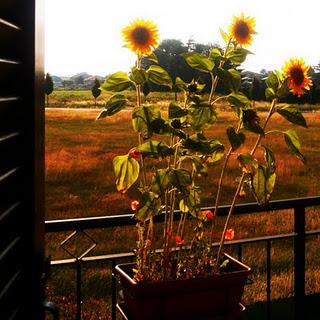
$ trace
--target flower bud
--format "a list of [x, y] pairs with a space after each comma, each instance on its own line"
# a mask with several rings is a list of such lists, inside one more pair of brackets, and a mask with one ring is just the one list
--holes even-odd
[[132, 211], [136, 211], [139, 207], [139, 201], [135, 200], [134, 199], [131, 203], [131, 209]]
[[234, 231], [231, 227], [230, 229], [227, 229], [225, 235], [225, 240], [230, 240], [234, 239]]
[[141, 152], [135, 148], [131, 148], [133, 149], [130, 149], [128, 153], [130, 157], [137, 159], [138, 158], [141, 156]]

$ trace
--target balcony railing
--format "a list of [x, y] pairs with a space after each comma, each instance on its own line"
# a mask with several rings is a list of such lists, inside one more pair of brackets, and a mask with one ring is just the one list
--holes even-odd
[[[293, 239], [294, 244], [293, 248], [294, 256], [294, 291], [295, 319], [304, 319], [304, 313], [305, 285], [306, 271], [305, 262], [306, 254], [305, 241], [307, 237], [320, 235], [320, 229], [307, 231], [305, 227], [305, 209], [311, 207], [320, 206], [320, 196], [285, 200], [271, 201], [266, 207], [262, 208], [257, 203], [241, 204], [237, 205], [234, 212], [235, 215], [250, 214], [261, 212], [275, 211], [278, 215], [280, 210], [293, 209], [294, 216], [293, 223], [293, 232], [284, 234], [259, 237], [242, 239], [229, 242], [225, 245], [237, 247], [238, 259], [242, 261], [242, 248], [244, 244], [261, 243], [265, 243], [266, 247], [266, 288], [267, 320], [271, 319], [271, 283], [272, 271], [271, 250], [273, 242], [289, 239]], [[103, 261], [111, 263], [112, 269], [111, 291], [112, 293], [112, 319], [116, 320], [116, 307], [117, 281], [113, 271], [117, 263], [124, 259], [134, 259], [134, 254], [130, 252], [125, 253], [83, 257], [82, 259], [72, 258], [74, 259], [52, 260], [51, 266], [74, 265], [76, 268], [76, 288], [77, 310], [75, 316], [77, 320], [81, 320], [81, 302], [82, 298], [81, 285], [81, 275], [82, 265], [91, 262], [99, 262]], [[46, 232], [79, 231], [96, 228], [108, 228], [120, 226], [127, 226], [136, 224], [131, 213], [126, 215], [112, 216], [93, 217], [74, 219], [55, 220], [45, 221]], [[222, 216], [228, 214], [229, 206], [221, 206], [217, 215]], [[156, 221], [161, 222], [161, 215]], [[177, 218], [180, 212], [176, 212]], [[210, 207], [203, 209], [214, 209]], [[215, 242], [214, 246], [219, 245]]]

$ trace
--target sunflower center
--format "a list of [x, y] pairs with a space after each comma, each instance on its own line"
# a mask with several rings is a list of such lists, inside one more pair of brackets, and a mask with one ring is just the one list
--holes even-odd
[[249, 33], [249, 28], [247, 23], [243, 21], [239, 21], [236, 26], [235, 28], [235, 32], [236, 36], [241, 37], [239, 38], [244, 38], [248, 37]]
[[290, 75], [291, 78], [296, 85], [301, 85], [303, 83], [304, 79], [304, 74], [302, 69], [297, 67], [291, 70]]
[[135, 42], [140, 45], [144, 45], [148, 43], [149, 42], [150, 34], [148, 30], [146, 28], [142, 27], [136, 27], [132, 32], [132, 36]]

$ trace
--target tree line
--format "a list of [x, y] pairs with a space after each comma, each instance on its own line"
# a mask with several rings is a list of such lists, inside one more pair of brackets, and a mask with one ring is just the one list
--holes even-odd
[[[186, 82], [190, 82], [195, 79], [205, 84], [204, 90], [208, 92], [211, 87], [211, 79], [209, 75], [190, 68], [180, 54], [190, 52], [195, 52], [208, 55], [213, 48], [222, 49], [218, 44], [207, 44], [197, 43], [191, 40], [189, 40], [186, 44], [179, 40], [175, 39], [166, 39], [161, 42], [158, 48], [156, 48], [154, 52], [158, 59], [159, 65], [167, 70], [174, 82], [177, 77], [179, 77]], [[271, 72], [263, 69], [258, 73], [240, 69], [228, 62], [225, 66], [226, 69], [235, 68], [242, 72], [241, 73], [242, 79], [240, 91], [244, 93], [251, 99], [257, 101], [265, 101], [266, 99], [265, 95], [266, 83], [265, 81]], [[290, 94], [285, 98], [283, 102], [294, 103], [309, 103], [311, 104], [320, 103], [320, 65], [310, 68], [309, 75], [312, 79], [313, 85], [308, 93], [300, 97]], [[217, 93], [224, 94], [228, 94], [228, 89], [224, 86], [222, 82], [219, 82], [217, 88]], [[152, 90], [160, 91], [164, 91], [169, 89], [152, 84]], [[149, 60], [145, 59], [143, 61], [144, 66], [147, 67], [151, 64]]]
[[[173, 90], [178, 93], [178, 89], [175, 86], [175, 81], [178, 76], [184, 81], [190, 83], [194, 79], [204, 84], [204, 90], [208, 92], [211, 87], [211, 79], [209, 75], [191, 68], [180, 55], [189, 52], [195, 52], [208, 55], [214, 47], [221, 51], [221, 47], [217, 44], [203, 44], [190, 40], [186, 43], [176, 39], [164, 39], [154, 52], [157, 57], [160, 66], [167, 70], [173, 81]], [[247, 95], [251, 100], [260, 101], [266, 101], [265, 95], [266, 83], [265, 81], [271, 72], [263, 69], [259, 73], [238, 69], [241, 73], [242, 79], [240, 91]], [[283, 102], [292, 103], [308, 103], [313, 104], [320, 103], [320, 65], [310, 68], [309, 73], [313, 83], [310, 91], [301, 97], [290, 94], [285, 98]], [[52, 77], [47, 72], [45, 80], [45, 92], [48, 97], [53, 92], [53, 84]], [[154, 84], [149, 84], [148, 87], [144, 86], [143, 90], [146, 92], [151, 91], [167, 91], [168, 87], [164, 87]], [[93, 97], [96, 100], [100, 84], [99, 80], [95, 79], [94, 83], [91, 89]], [[216, 92], [219, 94], [227, 94], [228, 90], [222, 82], [218, 82]], [[153, 63], [147, 59], [142, 59], [143, 66], [147, 68]], [[232, 68], [237, 68], [228, 61], [225, 65], [225, 69]]]

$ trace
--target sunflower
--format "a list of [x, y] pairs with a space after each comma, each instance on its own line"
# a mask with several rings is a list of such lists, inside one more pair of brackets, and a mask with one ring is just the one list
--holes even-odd
[[303, 89], [308, 90], [309, 90], [312, 83], [311, 79], [309, 78], [307, 74], [310, 66], [306, 66], [304, 61], [301, 57], [300, 59], [291, 58], [290, 60], [286, 62], [283, 68], [284, 75], [287, 77], [288, 81], [288, 87], [292, 90], [290, 90], [293, 94], [297, 94], [299, 96], [303, 94]]
[[251, 35], [256, 34], [256, 33], [254, 29], [255, 27], [255, 19], [252, 17], [245, 17], [243, 13], [239, 16], [234, 16], [233, 19], [232, 23], [230, 27], [230, 33], [232, 38], [236, 40], [236, 42], [242, 46], [247, 46], [251, 44], [253, 39]]
[[136, 19], [129, 25], [122, 30], [122, 34], [125, 42], [125, 46], [131, 50], [138, 55], [151, 53], [154, 48], [158, 46], [158, 42], [159, 36], [157, 26], [151, 21], [140, 19]]

